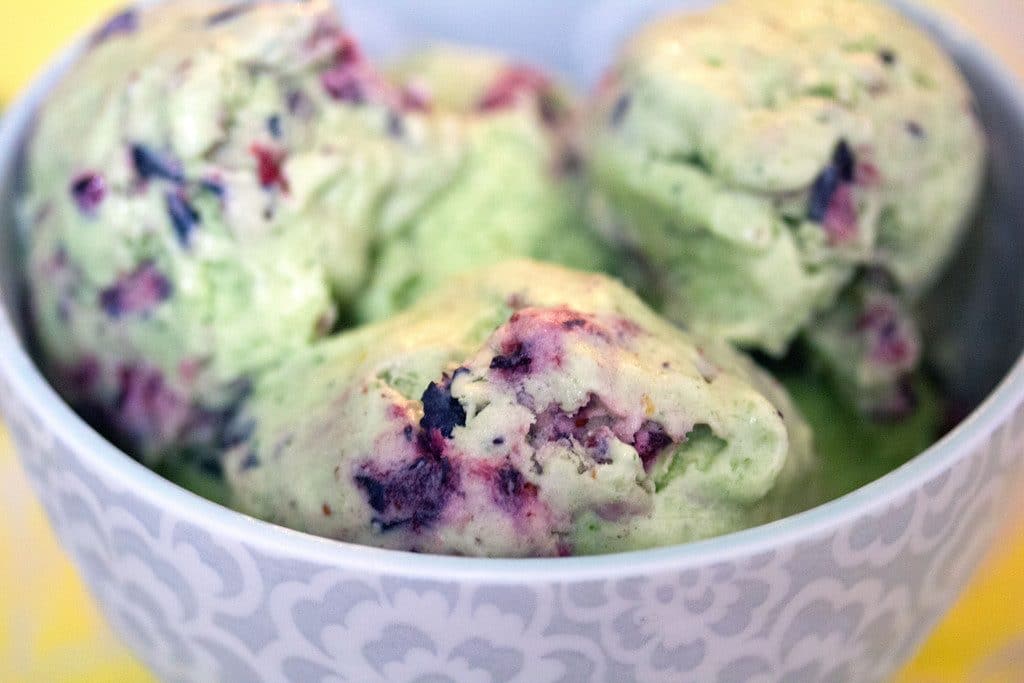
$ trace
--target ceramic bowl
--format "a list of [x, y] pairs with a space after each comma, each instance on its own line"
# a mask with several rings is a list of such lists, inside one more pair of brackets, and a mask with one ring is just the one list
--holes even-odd
[[[959, 427], [904, 467], [845, 497], [777, 523], [690, 545], [613, 556], [503, 561], [413, 555], [327, 541], [266, 524], [210, 503], [160, 478], [114, 448], [71, 411], [45, 382], [26, 351], [20, 312], [20, 260], [13, 209], [19, 186], [19, 154], [40, 101], [74, 57], [75, 47], [55, 62], [7, 112], [0, 131], [0, 403], [27, 472], [59, 538], [116, 632], [161, 679], [169, 681], [324, 681], [436, 683], [695, 681], [877, 681], [889, 675], [908, 657], [954, 600], [989, 545], [1012, 496], [1024, 438], [1024, 362], [1015, 362], [1024, 343], [1024, 289], [1018, 265], [1024, 261], [1024, 99], [1014, 78], [977, 45], [921, 10], [903, 7], [955, 56], [978, 94], [980, 114], [991, 135], [992, 160], [984, 213], [932, 308], [943, 313], [935, 335], [948, 358], [946, 380], [960, 396], [979, 405]], [[370, 2], [346, 2], [352, 21], [379, 53], [432, 35], [494, 45], [552, 67], [583, 84], [594, 79], [621, 37], [652, 14], [683, 2], [522, 0], [478, 5], [465, 0]]]

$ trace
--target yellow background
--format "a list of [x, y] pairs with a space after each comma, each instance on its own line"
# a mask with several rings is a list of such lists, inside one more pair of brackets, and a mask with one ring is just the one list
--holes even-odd
[[[90, 683], [151, 681], [150, 675], [123, 650], [104, 624], [71, 567], [55, 544], [39, 506], [34, 502], [14, 457], [9, 439], [0, 426], [0, 681]], [[1024, 508], [1018, 520], [1009, 520], [1003, 538], [960, 602], [899, 678], [898, 683], [1024, 683]], [[48, 57], [78, 31], [117, 4], [114, 0], [0, 0], [0, 45], [4, 46], [0, 64], [0, 100], [9, 101]], [[1024, 75], [1024, 2], [1017, 0], [932, 0], [932, 4], [942, 5]]]

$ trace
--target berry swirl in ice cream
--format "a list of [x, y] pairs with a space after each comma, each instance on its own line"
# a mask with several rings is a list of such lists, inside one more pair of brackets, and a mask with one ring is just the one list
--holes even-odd
[[556, 183], [554, 132], [570, 109], [545, 76], [481, 56], [490, 71], [470, 113], [407, 81], [392, 83], [377, 71], [325, 2], [214, 4], [185, 0], [119, 15], [95, 34], [87, 51], [42, 110], [28, 159], [29, 193], [25, 203], [33, 316], [44, 361], [61, 392], [99, 421], [121, 445], [151, 465], [164, 460], [167, 452], [209, 453], [239, 437], [223, 428], [260, 372], [359, 316], [377, 318], [401, 309], [452, 272], [520, 255], [540, 255], [582, 266], [596, 266], [602, 253], [586, 239], [573, 196]]
[[610, 279], [530, 262], [512, 262], [459, 277], [393, 319], [343, 335], [293, 358], [256, 385], [252, 401], [238, 419], [253, 436], [230, 454], [225, 467], [235, 506], [256, 516], [330, 538], [421, 552], [493, 556], [545, 556], [607, 552], [678, 543], [749, 527], [813, 504], [815, 463], [806, 426], [780, 386], [728, 346], [685, 334], [654, 314], [626, 289]]

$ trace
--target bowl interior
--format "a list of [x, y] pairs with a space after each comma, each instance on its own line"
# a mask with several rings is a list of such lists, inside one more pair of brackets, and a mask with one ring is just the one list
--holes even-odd
[[[911, 6], [895, 3], [934, 34], [957, 61], [976, 93], [980, 118], [988, 132], [991, 151], [987, 186], [979, 217], [945, 276], [922, 307], [932, 364], [952, 394], [966, 409], [977, 405], [1005, 375], [1024, 347], [1024, 292], [1017, 264], [1024, 263], [1024, 180], [1017, 171], [1024, 154], [1024, 99], [1018, 84], [961, 34]], [[624, 37], [657, 14], [670, 9], [695, 8], [712, 4], [706, 1], [652, 0], [564, 0], [556, 4], [541, 0], [489, 3], [485, 10], [468, 0], [435, 0], [429, 4], [411, 0], [397, 0], [384, 4], [369, 0], [343, 0], [345, 16], [373, 53], [385, 56], [418, 44], [438, 40], [451, 40], [492, 47], [556, 71], [581, 88], [591, 88]], [[24, 182], [20, 169], [20, 155], [0, 155], [7, 162], [0, 166], [0, 297], [24, 344], [30, 346], [23, 314], [23, 253], [19, 240], [16, 199]], [[3, 129], [0, 151], [25, 138], [31, 127], [32, 111], [58, 76], [58, 71], [51, 72], [26, 95], [26, 107], [19, 108]]]

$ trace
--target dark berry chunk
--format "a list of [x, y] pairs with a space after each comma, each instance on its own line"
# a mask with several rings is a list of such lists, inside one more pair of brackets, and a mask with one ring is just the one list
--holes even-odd
[[256, 424], [254, 420], [248, 419], [242, 419], [235, 417], [225, 416], [227, 423], [224, 427], [219, 437], [218, 442], [220, 447], [226, 449], [242, 444], [249, 440], [255, 431]]
[[905, 126], [908, 133], [913, 137], [919, 139], [924, 139], [926, 136], [924, 129], [918, 122], [910, 120], [906, 122]]
[[240, 463], [239, 466], [239, 471], [243, 472], [252, 470], [258, 468], [261, 464], [260, 460], [254, 451], [249, 451]]
[[856, 166], [856, 159], [855, 155], [845, 140], [840, 140], [833, 153], [832, 163], [838, 169], [840, 179], [844, 182], [853, 182], [855, 178]]
[[115, 407], [115, 425], [132, 440], [165, 442], [179, 436], [191, 416], [187, 402], [168, 386], [160, 370], [131, 365], [121, 367], [118, 371], [119, 392]]
[[252, 10], [257, 4], [246, 1], [229, 6], [208, 16], [206, 22], [207, 26], [213, 26], [228, 22]]
[[222, 201], [226, 198], [227, 192], [224, 184], [220, 179], [214, 178], [207, 178], [200, 181], [199, 185], [202, 190], [211, 194], [212, 194]]
[[508, 349], [507, 353], [495, 356], [492, 360], [490, 366], [491, 370], [499, 370], [510, 374], [525, 373], [529, 372], [532, 361], [525, 348], [524, 344], [520, 343], [516, 343]]
[[845, 140], [840, 140], [834, 151], [832, 160], [823, 170], [815, 180], [811, 188], [807, 213], [809, 220], [820, 223], [824, 223], [835, 194], [842, 184], [855, 182], [857, 168], [857, 164], [855, 155]]
[[646, 421], [634, 437], [634, 446], [641, 459], [645, 469], [649, 471], [659, 454], [674, 442], [671, 436], [666, 433], [661, 425], [652, 421]]
[[141, 180], [146, 181], [155, 178], [181, 184], [185, 182], [184, 176], [179, 166], [175, 161], [145, 145], [139, 144], [133, 144], [130, 149], [132, 162], [136, 172]]
[[432, 522], [441, 515], [457, 483], [458, 476], [449, 459], [442, 456], [429, 454], [418, 458], [409, 464], [386, 471], [380, 471], [375, 465], [369, 464], [362, 467], [354, 478], [356, 485], [364, 491], [369, 505], [375, 513], [374, 522], [383, 532], [409, 524], [415, 532]]
[[521, 472], [509, 463], [495, 471], [492, 482], [492, 498], [499, 507], [509, 513], [515, 513], [521, 510], [527, 501], [536, 498], [537, 492], [536, 486], [525, 479]]
[[90, 215], [94, 214], [106, 196], [107, 186], [103, 176], [96, 172], [88, 171], [80, 174], [73, 179], [70, 186], [70, 192], [78, 208], [82, 213]]
[[321, 73], [321, 84], [330, 97], [337, 101], [353, 104], [361, 104], [367, 101], [362, 70], [358, 65], [339, 64]]
[[388, 116], [387, 128], [389, 136], [398, 139], [404, 138], [406, 130], [405, 126], [405, 122], [403, 118], [398, 112], [391, 111]]
[[172, 287], [168, 279], [158, 271], [152, 262], [146, 261], [135, 270], [121, 277], [113, 284], [100, 292], [99, 298], [101, 307], [111, 318], [119, 318], [126, 315], [144, 314], [149, 312], [171, 296]]
[[267, 130], [274, 139], [279, 139], [283, 136], [282, 120], [280, 115], [275, 114], [267, 118]]
[[632, 106], [632, 97], [629, 93], [625, 93], [618, 98], [614, 104], [610, 118], [610, 122], [613, 127], [619, 127], [624, 120]]
[[892, 66], [896, 64], [897, 60], [897, 55], [892, 49], [884, 48], [878, 51], [878, 56], [882, 63], [888, 66]]
[[584, 327], [587, 325], [587, 321], [582, 318], [573, 318], [562, 322], [562, 328], [568, 331]]
[[270, 148], [259, 144], [253, 144], [249, 150], [257, 162], [257, 173], [260, 184], [264, 189], [278, 189], [287, 194], [291, 189], [283, 168], [283, 164], [287, 155], [284, 151]]
[[91, 46], [96, 46], [117, 36], [129, 34], [135, 32], [138, 28], [138, 13], [133, 9], [127, 9], [113, 16], [94, 33], [89, 41]]
[[306, 93], [300, 90], [293, 90], [288, 93], [286, 97], [286, 105], [289, 113], [300, 119], [309, 119], [315, 112], [315, 105]]
[[444, 387], [432, 382], [428, 386], [422, 397], [424, 415], [420, 423], [421, 428], [427, 431], [437, 430], [446, 438], [451, 438], [455, 426], [463, 427], [466, 423], [466, 414], [458, 399], [452, 396], [448, 387]]
[[830, 164], [821, 172], [812, 185], [807, 213], [810, 220], [819, 223], [823, 221], [832, 197], [840, 182], [838, 170]]
[[189, 247], [192, 234], [201, 221], [201, 217], [196, 210], [181, 193], [172, 192], [167, 194], [165, 198], [167, 212], [176, 235], [182, 246]]
[[879, 364], [903, 367], [912, 367], [918, 360], [919, 346], [912, 323], [901, 315], [896, 306], [882, 301], [877, 301], [867, 307], [857, 320], [856, 328], [868, 345], [870, 358]]
[[99, 360], [94, 356], [86, 356], [71, 366], [66, 373], [66, 377], [70, 390], [77, 395], [85, 395], [91, 392], [96, 386], [101, 374], [101, 366]]

